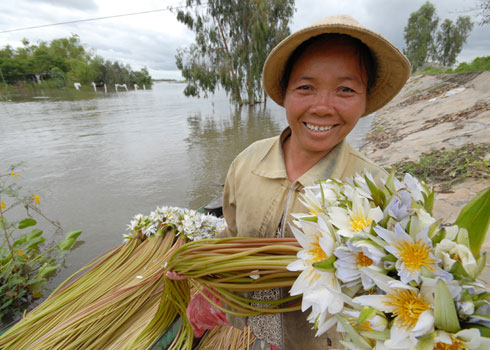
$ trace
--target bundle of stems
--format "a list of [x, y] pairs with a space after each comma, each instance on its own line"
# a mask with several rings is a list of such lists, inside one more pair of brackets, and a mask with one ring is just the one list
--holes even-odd
[[[221, 310], [233, 315], [246, 316], [293, 311], [301, 309], [297, 297], [288, 297], [277, 300], [260, 301], [244, 297], [232, 292], [246, 292], [292, 286], [299, 273], [287, 271], [287, 266], [296, 259], [296, 253], [301, 249], [295, 238], [275, 238], [271, 239], [234, 237], [221, 239], [207, 239], [188, 243], [177, 249], [169, 259], [166, 270], [176, 272], [187, 277], [190, 285], [197, 289], [208, 301]], [[184, 333], [189, 334], [192, 330], [186, 314], [187, 301], [177, 296], [171, 299], [183, 322]], [[177, 295], [176, 286], [176, 281], [167, 279], [164, 286], [168, 292]], [[220, 300], [222, 304], [215, 302], [204, 293], [203, 288], [207, 290]], [[173, 349], [188, 349], [192, 348], [178, 344]], [[261, 304], [268, 304], [265, 308], [254, 306], [250, 303]]]
[[[41, 341], [46, 342], [51, 338], [56, 337], [55, 332], [62, 330], [61, 334], [67, 338], [69, 332], [84, 331], [96, 326], [97, 332], [104, 331], [111, 334], [111, 341], [116, 342], [120, 338], [130, 337], [152, 320], [158, 307], [163, 288], [161, 275], [158, 279], [158, 269], [162, 273], [162, 266], [175, 240], [175, 235], [171, 234], [163, 235], [159, 234], [144, 240], [144, 237], [135, 237], [91, 262], [64, 282], [40, 305], [0, 337], [0, 348], [5, 349], [21, 349], [38, 348], [48, 349], [57, 347], [53, 345], [42, 347], [36, 344]], [[107, 320], [111, 330], [116, 329], [118, 324], [110, 325], [110, 320], [117, 321], [117, 312], [124, 312], [131, 326], [126, 332], [110, 332], [95, 321], [102, 312], [106, 312], [102, 321]], [[111, 309], [111, 305], [115, 307], [139, 302], [138, 294], [143, 302], [139, 309], [132, 315], [122, 308]], [[108, 318], [107, 310], [112, 310], [114, 319]], [[58, 348], [69, 349], [73, 347], [63, 346]], [[86, 320], [94, 321], [94, 326]], [[79, 348], [89, 349], [85, 345]], [[151, 274], [156, 270], [156, 276]], [[107, 338], [105, 333], [103, 339]], [[136, 327], [140, 323], [141, 327]]]
[[[4, 350], [17, 349], [61, 349], [65, 350], [84, 349], [148, 349], [165, 330], [169, 329], [176, 318], [180, 316], [180, 326], [169, 349], [192, 349], [193, 332], [186, 315], [186, 310], [193, 289], [201, 293], [204, 287], [221, 300], [222, 304], [218, 305], [203, 294], [210, 302], [226, 312], [243, 316], [299, 310], [299, 303], [284, 305], [294, 299], [290, 297], [275, 301], [267, 301], [268, 307], [262, 308], [250, 305], [259, 302], [232, 293], [291, 286], [298, 273], [287, 271], [287, 265], [295, 260], [300, 247], [295, 239], [259, 239], [241, 238], [207, 239], [192, 242], [182, 245], [183, 239], [176, 236], [175, 229], [161, 226], [158, 231], [149, 237], [137, 236], [93, 261], [57, 288], [50, 297], [0, 337], [0, 348]], [[166, 277], [167, 271], [174, 271], [187, 276], [186, 280], [171, 280]], [[213, 333], [217, 342], [220, 330]], [[239, 339], [238, 334], [233, 334], [234, 340]], [[225, 327], [221, 332], [229, 332]]]
[[248, 326], [245, 326], [243, 330], [240, 330], [231, 326], [219, 326], [209, 331], [209, 332], [202, 340], [200, 344], [198, 345], [197, 350], [231, 349], [236, 350], [248, 350], [255, 341], [255, 337]]

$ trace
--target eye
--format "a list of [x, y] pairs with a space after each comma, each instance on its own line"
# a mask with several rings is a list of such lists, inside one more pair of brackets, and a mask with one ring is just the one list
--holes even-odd
[[352, 93], [356, 92], [351, 88], [347, 87], [340, 87], [339, 90], [340, 92], [345, 93]]
[[311, 90], [311, 87], [307, 85], [301, 85], [297, 87], [297, 91], [298, 90], [306, 91]]

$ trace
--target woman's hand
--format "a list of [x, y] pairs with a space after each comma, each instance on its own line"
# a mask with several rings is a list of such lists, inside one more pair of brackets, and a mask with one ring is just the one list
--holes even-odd
[[172, 280], [185, 280], [187, 278], [186, 276], [173, 271], [169, 271], [166, 273], [166, 277]]
[[[211, 329], [217, 326], [226, 325], [232, 325], [227, 321], [225, 312], [221, 311], [205, 299], [205, 297], [199, 293], [196, 293], [191, 299], [187, 309], [186, 313], [194, 332], [194, 336], [198, 338], [202, 337], [206, 330]], [[203, 292], [207, 297], [217, 304], [222, 305], [219, 299], [214, 296], [208, 290], [204, 289]]]

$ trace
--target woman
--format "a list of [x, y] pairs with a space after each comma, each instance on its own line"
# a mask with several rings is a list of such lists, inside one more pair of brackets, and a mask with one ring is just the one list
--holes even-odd
[[[381, 36], [363, 27], [350, 16], [330, 16], [290, 35], [274, 48], [265, 62], [263, 76], [265, 90], [274, 101], [285, 108], [289, 126], [279, 136], [256, 142], [240, 153], [231, 165], [226, 179], [223, 201], [223, 211], [228, 227], [226, 235], [250, 237], [292, 237], [290, 226], [292, 219], [291, 213], [301, 213], [307, 210], [298, 199], [304, 187], [310, 185], [315, 181], [332, 177], [342, 179], [367, 170], [377, 179], [386, 175], [384, 170], [372, 163], [348, 145], [345, 138], [354, 127], [360, 118], [374, 112], [386, 104], [400, 91], [410, 74], [410, 63], [394, 46]], [[246, 320], [228, 316], [233, 325], [240, 327], [247, 321], [257, 338], [283, 350], [339, 348], [338, 337], [332, 328], [325, 336], [316, 337], [311, 325], [306, 322], [306, 313], [295, 312], [278, 315], [253, 317]], [[279, 297], [280, 291], [271, 291], [267, 293], [254, 293], [259, 299], [267, 299], [269, 294]]]

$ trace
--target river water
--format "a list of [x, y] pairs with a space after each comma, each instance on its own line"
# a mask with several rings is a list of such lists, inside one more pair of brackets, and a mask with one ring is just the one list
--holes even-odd
[[[58, 220], [65, 230], [81, 229], [83, 243], [69, 255], [66, 266], [52, 283], [56, 284], [100, 253], [121, 243], [128, 223], [136, 213], [147, 214], [158, 206], [169, 205], [193, 208], [199, 208], [220, 194], [229, 164], [240, 151], [256, 140], [276, 135], [287, 125], [283, 109], [269, 99], [266, 109], [261, 106], [235, 111], [224, 93], [220, 92], [206, 99], [188, 98], [182, 94], [186, 84], [172, 83], [155, 83], [152, 89], [106, 94], [100, 91], [74, 91], [63, 95], [43, 93], [30, 98], [7, 96], [11, 101], [0, 101], [0, 174], [4, 174], [10, 165], [22, 163], [16, 170], [20, 175], [16, 180], [27, 190], [40, 196], [42, 210], [48, 217]], [[373, 118], [369, 116], [360, 121], [348, 138], [353, 147], [359, 148]]]

